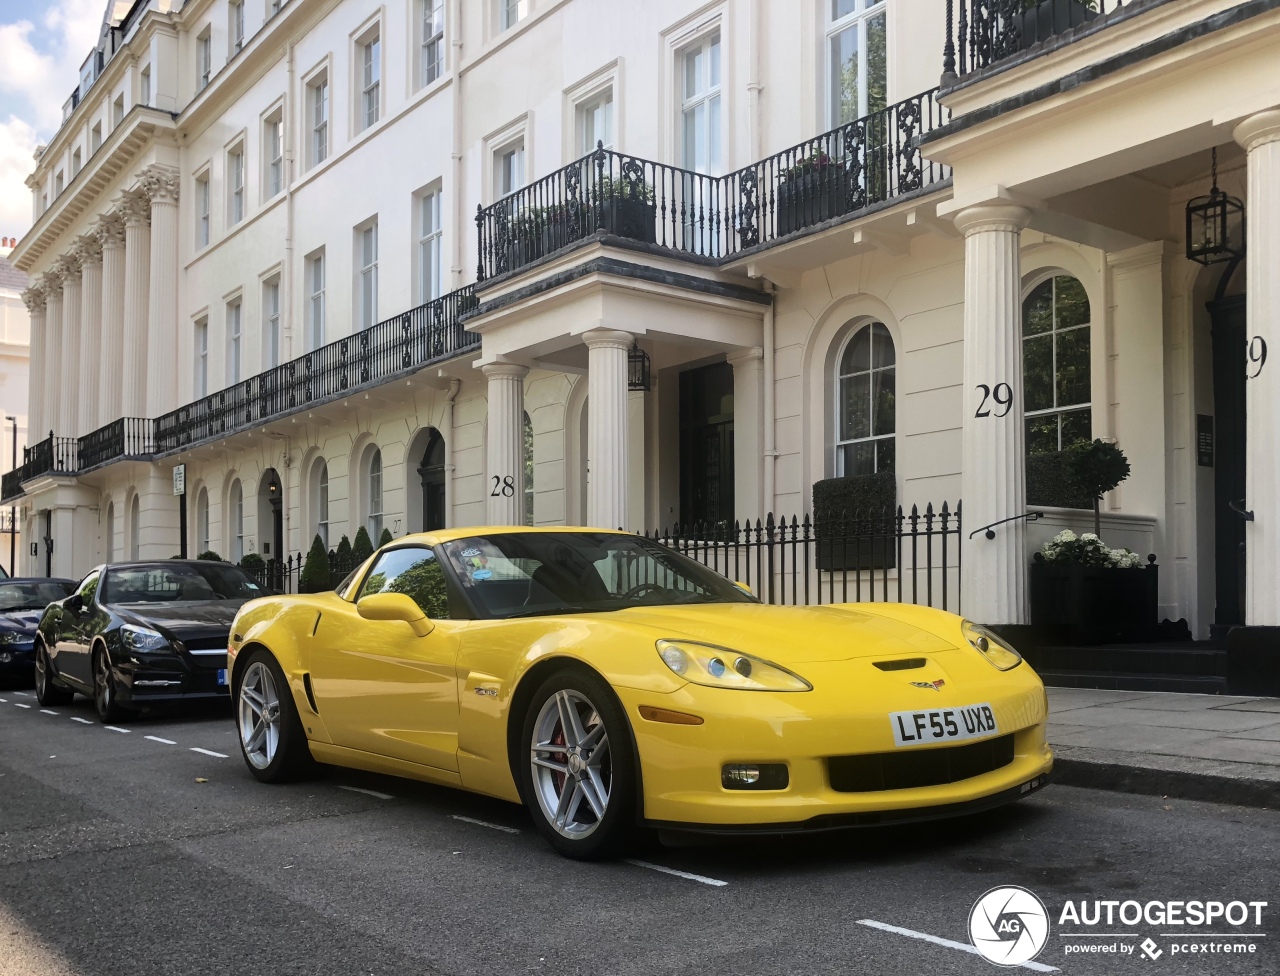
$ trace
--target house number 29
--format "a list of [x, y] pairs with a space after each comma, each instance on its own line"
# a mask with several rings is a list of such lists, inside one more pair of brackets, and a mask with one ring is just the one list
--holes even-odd
[[491, 477], [493, 484], [490, 497], [504, 497], [509, 498], [514, 496], [515, 488], [513, 477], [509, 475], [504, 477], [500, 477], [496, 475]]
[[1000, 382], [993, 387], [986, 384], [978, 384], [976, 388], [982, 392], [982, 399], [975, 414], [975, 418], [983, 418], [993, 416], [992, 407], [988, 406], [988, 401], [993, 401], [995, 408], [994, 417], [1001, 418], [1008, 414], [1012, 406], [1013, 400], [1013, 391], [1008, 383]]
[[1246, 375], [1246, 379], [1256, 379], [1261, 373], [1267, 358], [1267, 342], [1262, 336], [1254, 336], [1249, 341], [1247, 348], [1248, 365]]

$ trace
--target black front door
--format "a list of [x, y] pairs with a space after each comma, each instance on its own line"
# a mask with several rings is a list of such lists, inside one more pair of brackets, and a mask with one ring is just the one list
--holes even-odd
[[1245, 520], [1238, 509], [1245, 509], [1246, 406], [1245, 395], [1246, 338], [1245, 296], [1239, 295], [1209, 303], [1212, 326], [1214, 401], [1214, 442], [1216, 606], [1215, 621], [1217, 625], [1244, 624]]
[[439, 431], [432, 430], [418, 470], [421, 482], [423, 512], [422, 513], [422, 531], [429, 532], [441, 529], [446, 527], [445, 505], [445, 445]]
[[732, 524], [734, 517], [734, 439], [733, 370], [728, 363], [720, 363], [680, 373], [680, 519], [683, 526], [704, 528], [723, 523]]

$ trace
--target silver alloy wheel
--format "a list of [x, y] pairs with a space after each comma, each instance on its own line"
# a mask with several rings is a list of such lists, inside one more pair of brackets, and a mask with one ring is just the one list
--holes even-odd
[[245, 755], [255, 768], [264, 769], [270, 765], [276, 754], [279, 744], [282, 721], [281, 703], [274, 678], [269, 668], [260, 660], [250, 665], [240, 686], [238, 708], [238, 724]]
[[545, 701], [534, 724], [530, 752], [534, 790], [543, 814], [555, 830], [566, 838], [579, 840], [591, 835], [599, 826], [607, 811], [612, 785], [612, 768], [608, 733], [601, 715], [593, 703], [577, 690], [561, 689]]

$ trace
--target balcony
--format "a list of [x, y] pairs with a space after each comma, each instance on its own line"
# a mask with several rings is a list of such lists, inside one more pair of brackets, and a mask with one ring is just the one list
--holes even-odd
[[725, 176], [710, 176], [597, 147], [594, 152], [478, 211], [478, 281], [515, 273], [583, 241], [605, 239], [631, 247], [675, 254], [714, 267], [928, 192], [950, 179], [949, 169], [921, 157], [918, 137], [945, 123], [949, 117], [933, 89], [843, 125]]
[[121, 418], [80, 438], [78, 444], [79, 473], [82, 474], [118, 460], [131, 459], [146, 459], [154, 454], [153, 422], [147, 418]]
[[52, 431], [48, 437], [32, 446], [24, 448], [24, 463], [11, 471], [6, 472], [0, 480], [0, 501], [8, 502], [22, 496], [22, 482], [46, 475], [76, 475], [78, 468], [78, 443], [76, 438], [55, 436]]

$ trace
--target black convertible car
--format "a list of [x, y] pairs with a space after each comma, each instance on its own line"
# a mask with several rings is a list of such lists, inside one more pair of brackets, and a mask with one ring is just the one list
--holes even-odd
[[35, 643], [35, 678], [37, 698], [42, 705], [67, 704], [76, 692], [92, 697], [102, 722], [117, 721], [131, 711], [159, 701], [226, 696], [226, 650], [230, 626], [241, 604], [266, 592], [234, 565], [207, 561], [169, 560], [112, 564], [96, 568], [83, 579], [72, 594], [48, 606], [40, 620]]
[[63, 599], [75, 589], [75, 580], [54, 578], [0, 578], [0, 680], [15, 679], [24, 683], [29, 682], [32, 676], [34, 663], [34, 639], [38, 623], [45, 608], [51, 602]]

